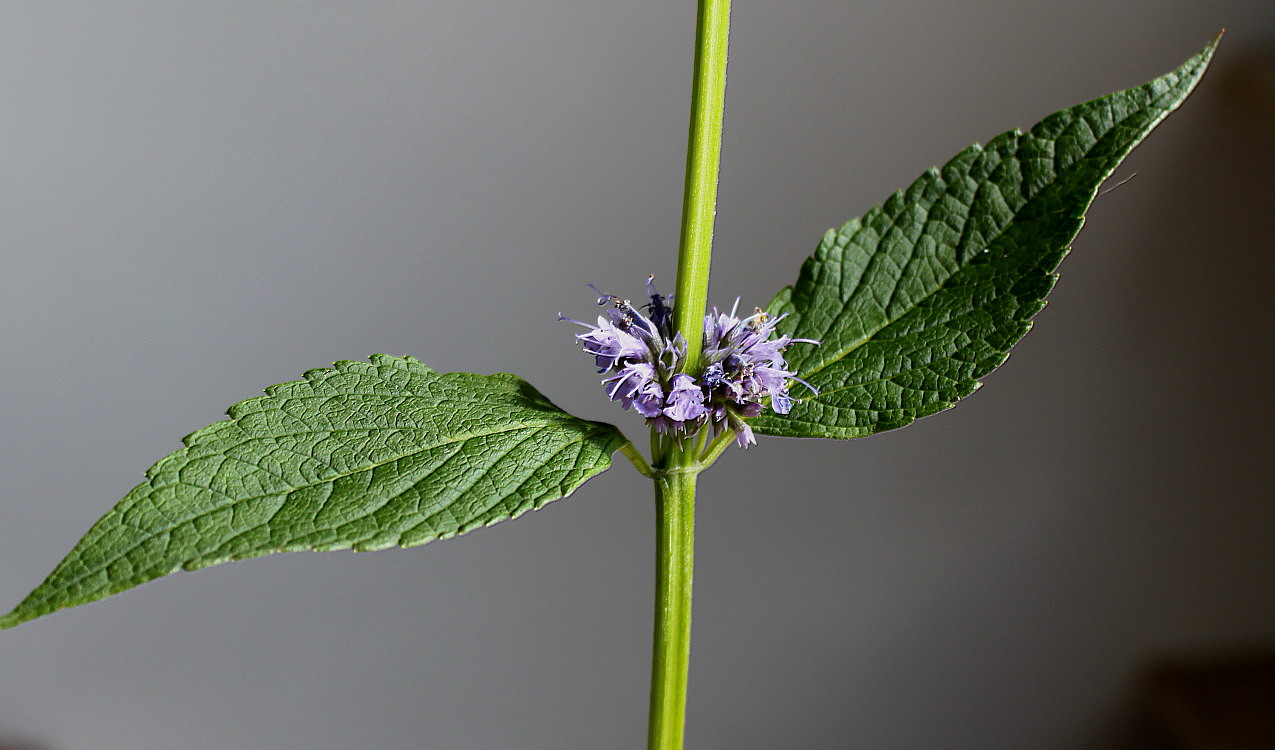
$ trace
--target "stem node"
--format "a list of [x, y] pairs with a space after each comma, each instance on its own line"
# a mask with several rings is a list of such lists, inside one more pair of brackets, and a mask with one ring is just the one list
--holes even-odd
[[[689, 657], [693, 566], [694, 500], [697, 477], [704, 465], [703, 444], [698, 439], [683, 443], [661, 440], [652, 433], [652, 461], [657, 503], [657, 549], [656, 598], [648, 750], [682, 750]], [[720, 161], [729, 28], [730, 0], [698, 0], [696, 46], [684, 200], [674, 310], [674, 327], [687, 343], [683, 369], [693, 374], [700, 371]]]

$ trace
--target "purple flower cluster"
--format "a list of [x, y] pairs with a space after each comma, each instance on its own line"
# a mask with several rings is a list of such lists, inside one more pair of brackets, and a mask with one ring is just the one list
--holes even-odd
[[728, 315], [714, 310], [705, 317], [700, 372], [681, 372], [686, 354], [686, 341], [673, 330], [672, 299], [659, 294], [650, 277], [647, 282], [649, 302], [637, 309], [627, 300], [599, 291], [598, 304], [607, 307], [596, 326], [560, 316], [589, 330], [576, 336], [586, 353], [593, 355], [600, 373], [608, 373], [602, 382], [609, 398], [640, 413], [657, 432], [683, 438], [694, 435], [706, 425], [710, 426], [715, 436], [729, 427], [741, 447], [757, 442], [746, 420], [763, 412], [767, 398], [773, 411], [787, 415], [794, 401], [788, 392], [789, 381], [796, 380], [814, 392], [813, 388], [789, 371], [782, 352], [789, 343], [819, 343], [782, 336], [772, 339], [779, 317], [772, 318], [760, 309], [746, 319], [737, 318], [735, 308]]

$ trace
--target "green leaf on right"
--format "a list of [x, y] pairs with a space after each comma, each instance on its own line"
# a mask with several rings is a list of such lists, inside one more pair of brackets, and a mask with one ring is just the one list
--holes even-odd
[[1215, 38], [1205, 49], [1167, 76], [1051, 115], [1026, 132], [1012, 131], [964, 150], [940, 169], [931, 169], [910, 186], [863, 216], [827, 233], [813, 256], [807, 259], [795, 284], [780, 291], [768, 308], [772, 315], [787, 314], [777, 327], [784, 335], [821, 341], [819, 346], [797, 345], [786, 352], [790, 367], [819, 391], [816, 396], [794, 383], [793, 395], [799, 399], [788, 416], [768, 412], [749, 421], [756, 433], [790, 437], [857, 438], [900, 427], [948, 408], [981, 386], [978, 380], [1006, 361], [1009, 349], [1026, 333], [1057, 278], [1054, 272], [1083, 224], [1084, 214], [1100, 187], [1125, 157], [1166, 116], [1180, 105], [1203, 76], [1219, 40]]

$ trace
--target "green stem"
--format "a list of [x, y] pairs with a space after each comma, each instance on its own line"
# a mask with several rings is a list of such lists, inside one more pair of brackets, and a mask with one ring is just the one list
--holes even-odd
[[656, 481], [657, 536], [656, 600], [648, 745], [648, 750], [682, 750], [689, 660], [693, 569], [694, 501], [697, 473], [695, 466], [662, 474]]
[[656, 475], [645, 458], [636, 448], [630, 440], [620, 447], [620, 452], [630, 460], [639, 473], [646, 477], [654, 479]]
[[691, 373], [698, 369], [702, 343], [703, 316], [706, 309], [721, 147], [728, 44], [730, 0], [699, 0], [693, 90], [677, 280], [674, 301], [675, 326], [687, 342], [687, 355], [682, 367]]
[[735, 437], [733, 430], [729, 429], [724, 429], [708, 446], [702, 453], [699, 462], [702, 467], [707, 468], [712, 465], [729, 446], [734, 441]]
[[[694, 500], [702, 443], [695, 438], [682, 444], [658, 438], [653, 432], [652, 447], [657, 510], [657, 547], [656, 598], [648, 750], [682, 750], [689, 660], [693, 566]], [[729, 25], [730, 0], [698, 0], [696, 45], [683, 212], [674, 303], [674, 325], [688, 347], [681, 368], [692, 373], [700, 371], [704, 315], [706, 310], [721, 147]]]

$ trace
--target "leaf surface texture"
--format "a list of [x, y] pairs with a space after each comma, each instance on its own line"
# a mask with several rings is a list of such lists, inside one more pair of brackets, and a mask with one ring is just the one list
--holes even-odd
[[821, 341], [821, 346], [797, 345], [788, 350], [789, 365], [818, 390], [817, 396], [794, 384], [794, 395], [801, 399], [788, 416], [766, 413], [750, 421], [758, 433], [794, 437], [855, 438], [897, 428], [950, 407], [979, 387], [979, 380], [1005, 361], [1010, 348], [1026, 333], [1057, 278], [1055, 273], [1099, 188], [1131, 150], [1189, 94], [1204, 73], [1216, 45], [1216, 40], [1176, 71], [1148, 83], [1053, 114], [1026, 132], [1012, 131], [963, 151], [941, 168], [933, 169], [862, 217], [826, 233], [815, 254], [806, 260], [795, 284], [780, 291], [768, 308], [772, 314], [787, 314], [778, 329], [789, 336]]
[[557, 408], [526, 382], [514, 375], [439, 374], [414, 359], [376, 355], [369, 362], [347, 361], [307, 373], [303, 380], [272, 386], [264, 395], [231, 407], [229, 418], [186, 437], [185, 447], [156, 463], [142, 482], [90, 530], [43, 584], [0, 622], [2, 629], [63, 608], [97, 600], [173, 572], [285, 551], [412, 547], [517, 516], [572, 493], [582, 482], [610, 467], [611, 454], [626, 441], [614, 426], [577, 419]]

